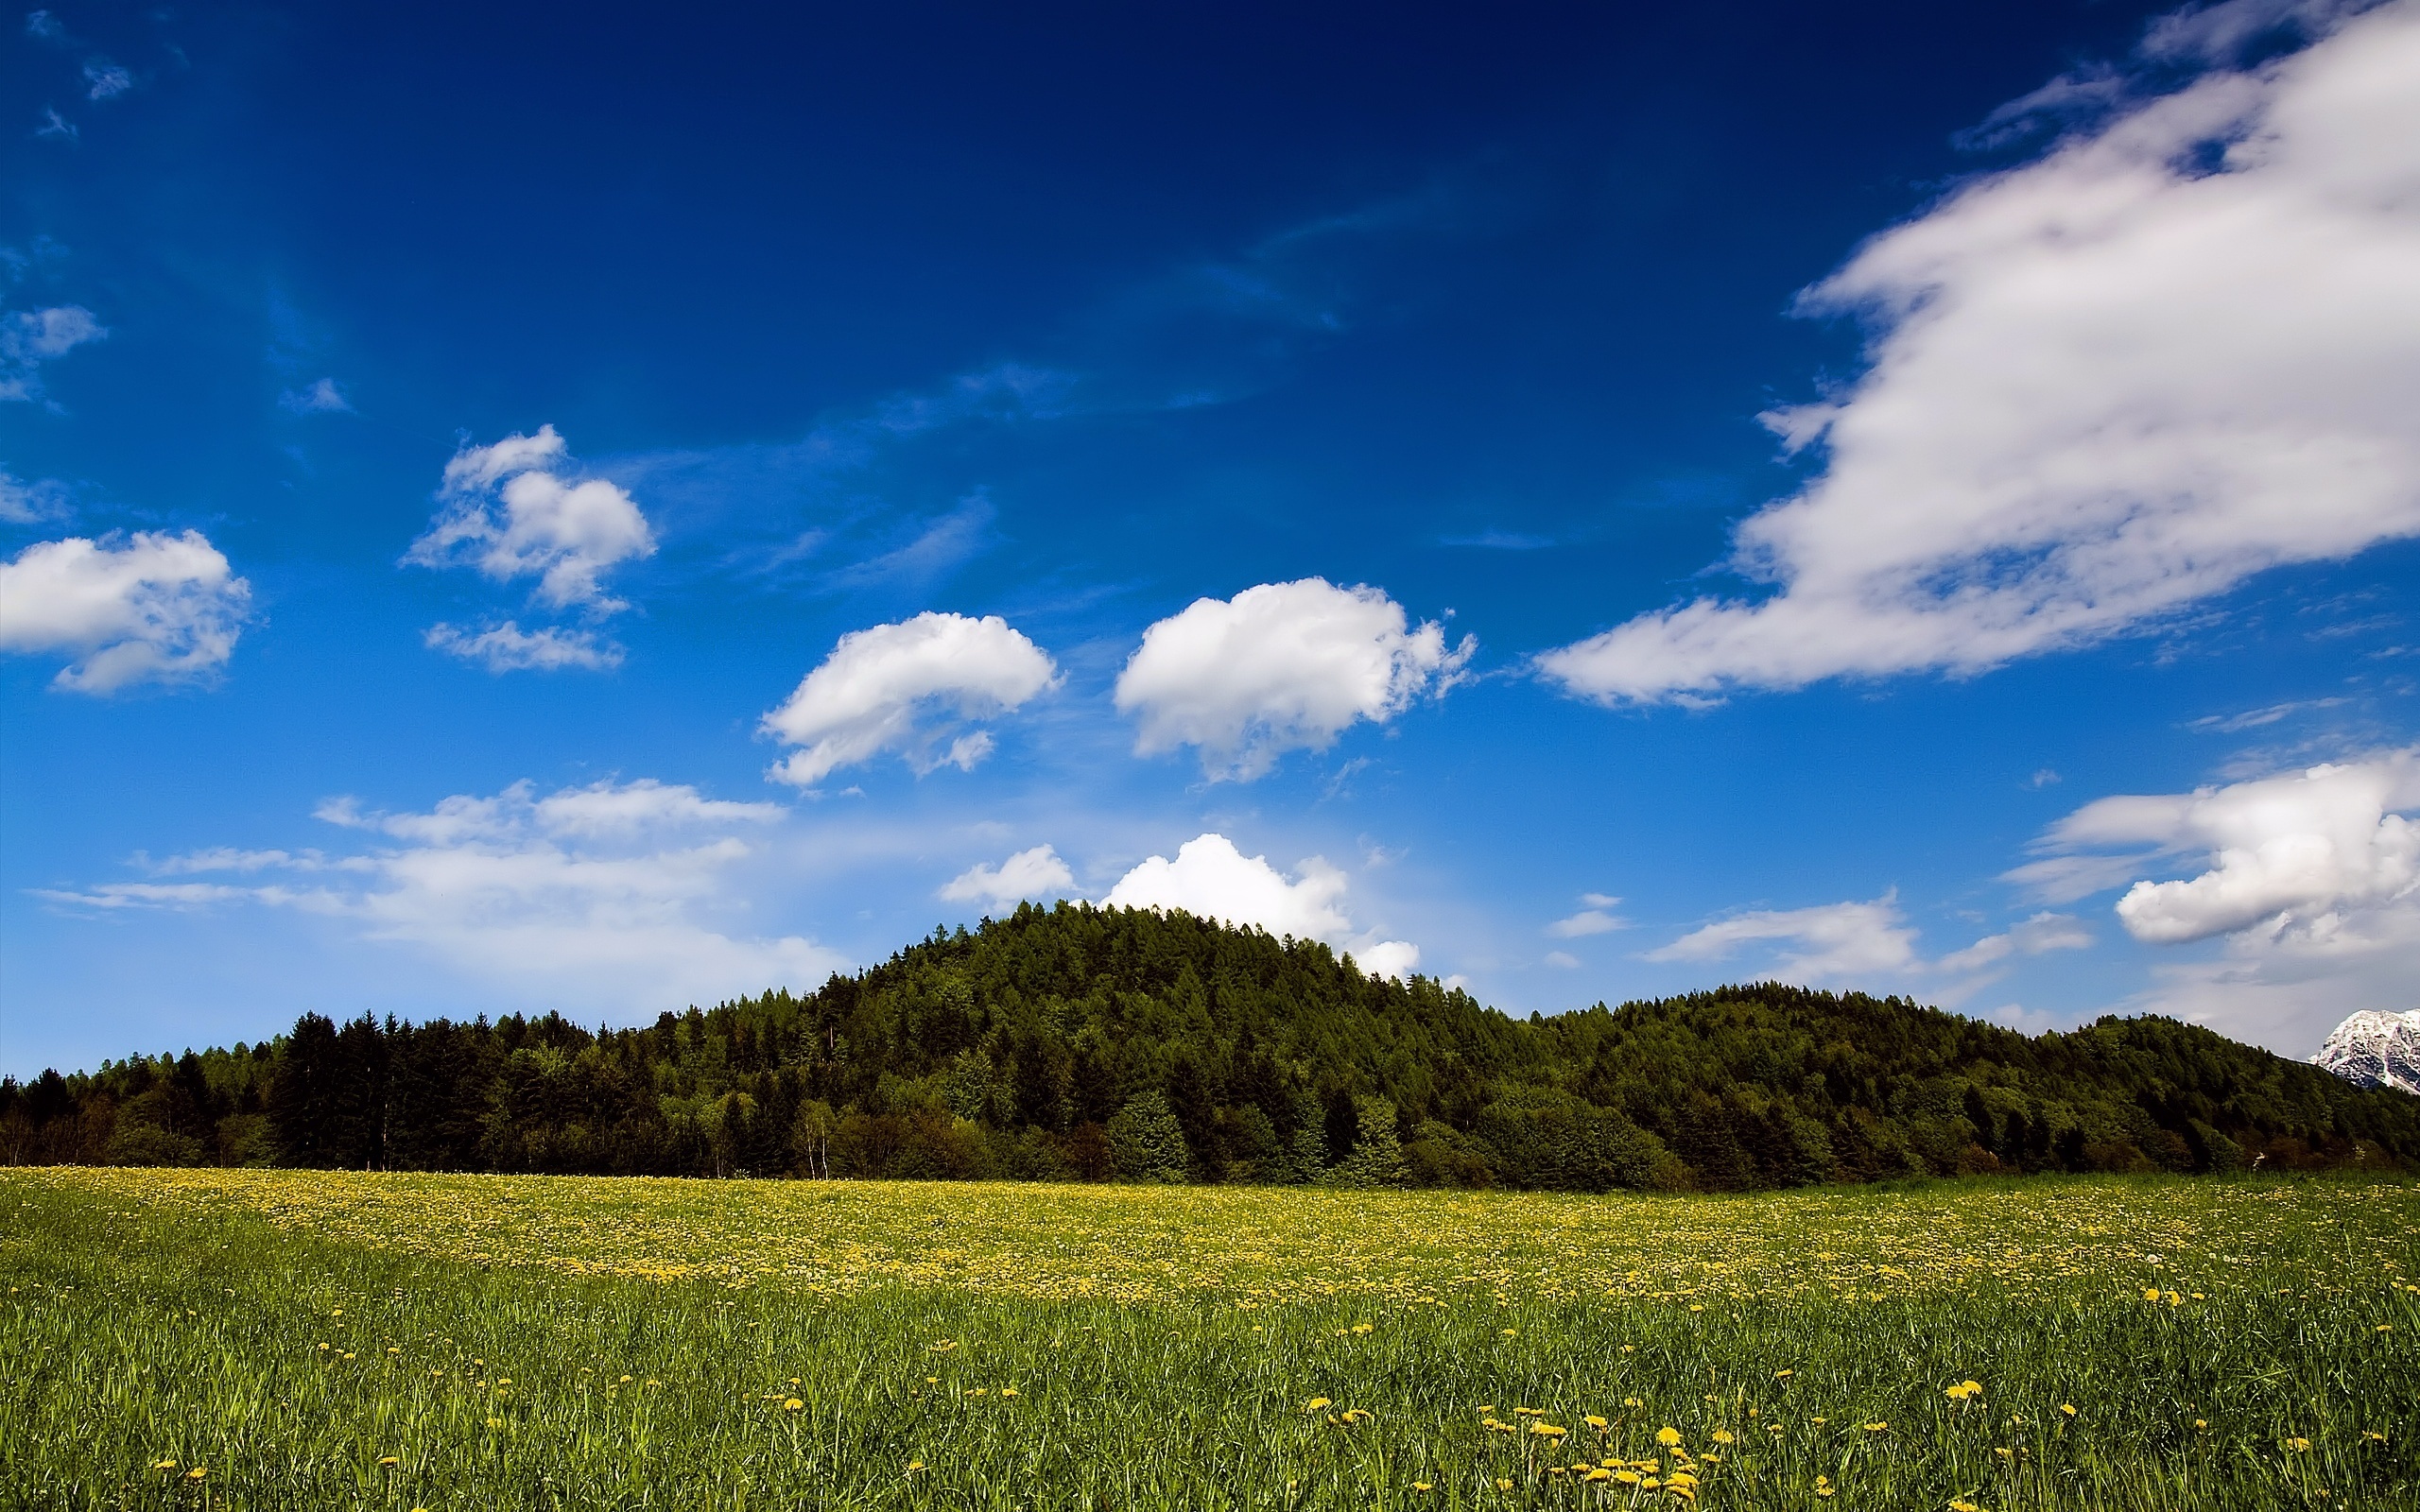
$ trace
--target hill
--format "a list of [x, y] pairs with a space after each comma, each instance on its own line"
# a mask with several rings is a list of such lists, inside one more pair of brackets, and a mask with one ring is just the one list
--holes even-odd
[[1188, 917], [1064, 903], [933, 936], [861, 974], [660, 1018], [649, 1027], [589, 1030], [562, 1016], [413, 1023], [307, 1015], [274, 1043], [113, 1061], [92, 1073], [0, 1083], [0, 1158], [11, 1163], [238, 1164], [614, 1174], [912, 1177], [1738, 1190], [1932, 1174], [2420, 1166], [2420, 1097], [2368, 1089], [2173, 1020], [2107, 1018], [2071, 1033], [2032, 1037], [1907, 1002], [1765, 984], [1516, 1021], [1433, 980], [1370, 977], [1325, 947]]

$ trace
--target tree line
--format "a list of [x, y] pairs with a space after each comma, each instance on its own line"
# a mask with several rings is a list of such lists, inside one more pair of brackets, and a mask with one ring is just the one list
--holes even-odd
[[1764, 984], [1517, 1020], [1428, 978], [1373, 977], [1324, 946], [1171, 913], [1063, 903], [931, 936], [878, 966], [801, 996], [780, 989], [624, 1028], [588, 1029], [559, 1014], [416, 1022], [309, 1013], [273, 1042], [112, 1061], [95, 1072], [0, 1082], [0, 1160], [14, 1163], [203, 1164], [709, 1177], [984, 1178], [1735, 1191], [1928, 1175], [2103, 1171], [2216, 1172], [2420, 1166], [2420, 1097], [2371, 1090], [2168, 1018], [2106, 1018], [2075, 1031], [2033, 1037], [1893, 998]]

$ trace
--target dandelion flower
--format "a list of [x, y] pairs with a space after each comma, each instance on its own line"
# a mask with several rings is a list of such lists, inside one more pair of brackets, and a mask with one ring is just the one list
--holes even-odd
[[178, 1462], [173, 1458], [164, 1458], [151, 1467], [155, 1471], [172, 1469], [176, 1468]]
[[1592, 1428], [1599, 1430], [1605, 1429], [1608, 1425], [1608, 1420], [1601, 1416], [1591, 1414], [1583, 1417], [1583, 1421]]
[[1432, 1489], [1431, 1482], [1414, 1482], [1410, 1484], [1414, 1490], [1420, 1492], [1426, 1492]]
[[1018, 1388], [1012, 1387], [1003, 1387], [999, 1394], [1004, 1398], [1014, 1398], [1020, 1395]]
[[1711, 1435], [1712, 1440], [1719, 1445], [1729, 1445], [1735, 1442], [1735, 1435], [1727, 1430], [1718, 1429]]
[[198, 1465], [186, 1471], [184, 1478], [189, 1481], [199, 1482], [206, 1477], [207, 1471], [206, 1467]]
[[2072, 1418], [2077, 1416], [2078, 1410], [2072, 1403], [2062, 1403], [2059, 1410], [2066, 1417]]
[[2310, 1440], [2306, 1437], [2290, 1437], [2286, 1440], [2286, 1447], [2296, 1452], [2307, 1452], [2310, 1448]]
[[1676, 1429], [1668, 1425], [1658, 1430], [1654, 1436], [1655, 1441], [1659, 1446], [1668, 1449], [1678, 1447], [1682, 1441], [1682, 1436]]
[[377, 1464], [382, 1467], [391, 1467], [399, 1463], [399, 1457], [395, 1455], [387, 1455], [379, 1458]]
[[1310, 1399], [1303, 1409], [1306, 1412], [1316, 1412], [1331, 1405], [1331, 1399], [1322, 1396]]
[[1872, 1433], [1880, 1433], [1886, 1431], [1889, 1425], [1887, 1421], [1868, 1421], [1863, 1426], [1865, 1432]]
[[802, 1399], [791, 1397], [784, 1400], [783, 1406], [786, 1411], [794, 1413], [802, 1410], [804, 1404]]

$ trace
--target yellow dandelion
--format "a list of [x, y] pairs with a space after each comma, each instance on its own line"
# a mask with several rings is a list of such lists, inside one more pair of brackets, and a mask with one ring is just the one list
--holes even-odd
[[802, 1410], [804, 1404], [802, 1399], [791, 1397], [784, 1400], [783, 1406], [786, 1411], [794, 1413]]
[[[1497, 1488], [1501, 1491], [1508, 1491], [1512, 1489], [1514, 1484], [1511, 1479], [1498, 1478], [1495, 1483]], [[1293, 1488], [1293, 1483], [1289, 1482], [1289, 1490]]]
[[1623, 1403], [1624, 1407], [1630, 1409], [1635, 1409], [1643, 1406], [1641, 1400], [1634, 1397], [1626, 1397]]
[[1427, 1492], [1433, 1488], [1430, 1482], [1411, 1482], [1411, 1488], [1418, 1492]]
[[1590, 1414], [1585, 1416], [1582, 1420], [1593, 1429], [1603, 1430], [1608, 1426], [1608, 1419], [1599, 1415]]
[[395, 1455], [387, 1455], [379, 1458], [377, 1464], [382, 1467], [392, 1467], [399, 1463], [399, 1457]]
[[1002, 1387], [1000, 1393], [1003, 1398], [1014, 1398], [1020, 1395], [1019, 1389], [1014, 1387]]
[[925, 1463], [920, 1459], [912, 1459], [907, 1464], [906, 1470], [911, 1473], [925, 1469]]
[[1794, 1369], [1786, 1368], [1775, 1371], [1774, 1380], [1786, 1380], [1791, 1378], [1794, 1374]]
[[2286, 1440], [2286, 1447], [2296, 1452], [2307, 1452], [2310, 1448], [2310, 1440], [2306, 1437], [2290, 1437]]
[[1682, 1441], [1682, 1436], [1676, 1428], [1667, 1426], [1658, 1430], [1654, 1436], [1654, 1440], [1658, 1445], [1668, 1449], [1679, 1446]]
[[1863, 1426], [1865, 1432], [1872, 1433], [1880, 1433], [1886, 1431], [1889, 1425], [1887, 1421], [1868, 1421]]
[[197, 1465], [185, 1472], [184, 1478], [189, 1481], [199, 1482], [207, 1476], [207, 1467]]
[[1322, 1396], [1311, 1399], [1306, 1402], [1304, 1411], [1308, 1412], [1316, 1412], [1331, 1405], [1331, 1399]]
[[2072, 1418], [2077, 1416], [2078, 1410], [2072, 1403], [2062, 1403], [2059, 1410], [2064, 1416]]
[[156, 1471], [171, 1469], [176, 1468], [178, 1461], [173, 1458], [164, 1458], [150, 1467]]
[[1712, 1433], [1711, 1437], [1714, 1442], [1720, 1445], [1730, 1445], [1736, 1441], [1734, 1435], [1727, 1430], [1718, 1429]]

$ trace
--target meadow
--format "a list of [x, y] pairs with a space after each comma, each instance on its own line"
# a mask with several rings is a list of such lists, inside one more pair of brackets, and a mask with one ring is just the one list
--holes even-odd
[[2420, 1185], [2390, 1179], [2037, 1178], [1707, 1197], [908, 1182], [740, 1182], [51, 1167], [0, 1171], [0, 1506], [36, 1508], [1386, 1507], [2411, 1508], [2420, 1499]]

